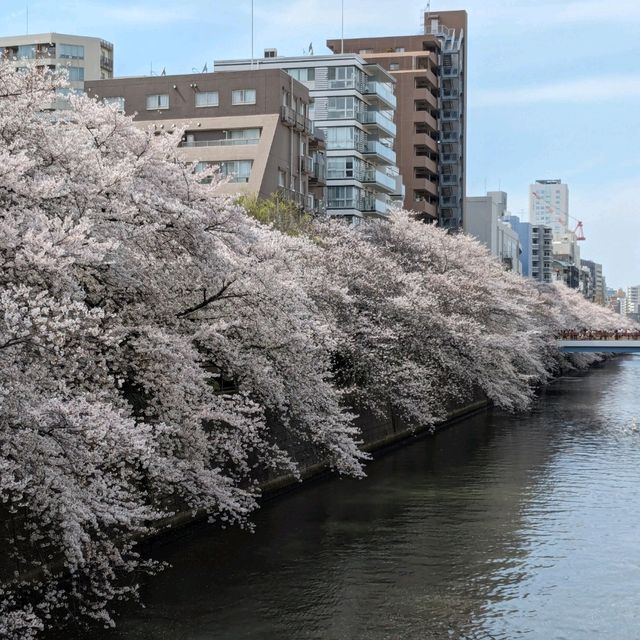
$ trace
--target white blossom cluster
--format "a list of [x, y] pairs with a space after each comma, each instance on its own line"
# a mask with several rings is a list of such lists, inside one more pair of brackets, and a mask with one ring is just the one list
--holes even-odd
[[138, 128], [116, 109], [85, 97], [71, 97], [71, 109], [51, 114], [44, 110], [65, 79], [0, 62], [0, 537], [0, 637], [29, 639], [53, 623], [95, 621], [110, 626], [113, 601], [136, 595], [139, 573], [161, 568], [137, 555], [134, 543], [175, 511], [202, 512], [222, 524], [247, 525], [259, 493], [257, 481], [270, 471], [297, 473], [296, 457], [270, 427], [276, 423], [288, 433], [286, 443], [303, 443], [340, 473], [362, 476], [365, 456], [353, 419], [358, 406], [394, 412], [416, 426], [432, 425], [445, 416], [448, 403], [478, 389], [506, 409], [522, 409], [532, 400], [534, 388], [570, 362], [555, 347], [554, 333], [570, 327], [618, 328], [621, 319], [561, 287], [537, 287], [504, 270], [475, 241], [416, 222], [407, 212], [396, 212], [389, 223], [370, 223], [354, 229], [332, 222], [317, 223], [310, 234], [292, 238], [253, 220], [231, 198], [220, 195], [215, 171], [210, 182], [177, 159], [174, 134], [157, 136]]

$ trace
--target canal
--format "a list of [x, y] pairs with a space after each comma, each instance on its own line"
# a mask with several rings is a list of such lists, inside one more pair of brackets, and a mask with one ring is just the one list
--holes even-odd
[[102, 640], [286, 640], [541, 639], [620, 639], [640, 636], [640, 357], [624, 357], [593, 370], [587, 375], [563, 378], [549, 387], [528, 414], [512, 416], [495, 409], [468, 419], [436, 435], [386, 453], [369, 466], [366, 480], [320, 479], [265, 504], [256, 517], [256, 533], [197, 526], [156, 544], [153, 553], [172, 564], [172, 568], [148, 581], [141, 592], [146, 609], [128, 605], [121, 610], [117, 629], [85, 636]]

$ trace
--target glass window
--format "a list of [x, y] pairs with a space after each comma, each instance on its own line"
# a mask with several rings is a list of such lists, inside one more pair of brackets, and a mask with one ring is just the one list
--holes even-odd
[[308, 82], [315, 81], [315, 68], [293, 68], [286, 71], [295, 79], [302, 82]]
[[232, 91], [232, 105], [255, 104], [256, 102], [256, 89], [243, 89], [241, 90], [236, 90]]
[[220, 164], [221, 172], [222, 175], [231, 179], [230, 181], [236, 183], [248, 183], [253, 162], [252, 160], [237, 160], [235, 161], [225, 161]]
[[69, 81], [74, 82], [80, 82], [84, 81], [84, 67], [68, 67], [68, 73]]
[[146, 106], [147, 110], [165, 109], [169, 108], [169, 94], [157, 94], [147, 96], [146, 101]]
[[390, 63], [389, 68], [390, 71], [395, 71], [400, 69], [400, 64], [398, 63]]
[[396, 52], [402, 53], [405, 52], [405, 48], [403, 47], [396, 47], [395, 49], [395, 53]]
[[364, 134], [359, 130], [354, 127], [329, 127], [327, 130], [327, 148], [332, 149], [355, 149], [360, 147], [364, 142]]
[[352, 96], [332, 96], [328, 98], [328, 118], [333, 119], [356, 118], [359, 106], [357, 99]]
[[195, 107], [215, 107], [219, 105], [219, 95], [217, 91], [211, 91], [209, 92], [200, 92], [195, 94]]
[[35, 45], [19, 45], [18, 48], [18, 52], [17, 57], [20, 59], [28, 59], [35, 58]]
[[286, 187], [286, 174], [284, 171], [280, 170], [278, 172], [278, 185], [281, 189]]
[[352, 66], [347, 67], [329, 67], [328, 72], [329, 88], [335, 89], [346, 88], [351, 88], [355, 87], [356, 81], [356, 68]]
[[354, 157], [329, 157], [327, 160], [327, 177], [333, 179], [350, 178], [354, 177]]
[[106, 104], [115, 107], [118, 111], [123, 112], [125, 111], [125, 97], [107, 97], [103, 99], [104, 104]]
[[74, 59], [84, 59], [84, 45], [79, 45], [61, 44], [60, 47], [58, 56], [59, 58]]
[[247, 128], [243, 129], [226, 130], [226, 139], [237, 140], [258, 140], [260, 137], [260, 128]]

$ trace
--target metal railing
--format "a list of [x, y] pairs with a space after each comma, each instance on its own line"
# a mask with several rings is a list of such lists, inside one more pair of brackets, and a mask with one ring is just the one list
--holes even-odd
[[191, 148], [204, 147], [229, 146], [244, 145], [251, 145], [258, 144], [260, 140], [259, 138], [241, 138], [237, 139], [202, 140], [189, 140], [183, 141], [178, 145], [181, 147]]
[[374, 154], [379, 156], [395, 164], [396, 159], [396, 155], [392, 148], [383, 144], [378, 141], [369, 141], [365, 143], [363, 153], [366, 154]]

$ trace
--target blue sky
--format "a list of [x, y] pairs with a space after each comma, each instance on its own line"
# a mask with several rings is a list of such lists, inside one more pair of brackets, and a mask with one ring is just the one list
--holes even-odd
[[[468, 195], [501, 188], [508, 193], [511, 212], [526, 217], [528, 184], [537, 178], [562, 178], [570, 187], [570, 215], [583, 221], [587, 240], [582, 245], [582, 256], [602, 262], [609, 287], [640, 284], [640, 26], [640, 0], [432, 0], [432, 10], [465, 9], [469, 12], [468, 119]], [[54, 31], [98, 36], [115, 43], [115, 72], [120, 75], [148, 74], [150, 67], [177, 74], [201, 69], [206, 62], [211, 71], [213, 60], [250, 56], [250, 0], [171, 0], [29, 0], [29, 32]], [[325, 53], [325, 39], [340, 36], [340, 0], [255, 0], [255, 52], [274, 45], [283, 55], [301, 54], [311, 41], [316, 53]], [[426, 0], [345, 0], [345, 36], [417, 34]], [[0, 0], [0, 36], [26, 32], [26, 0]]]

